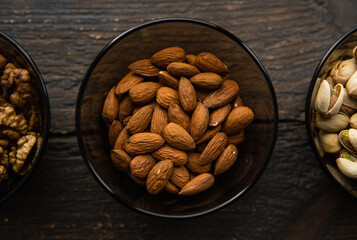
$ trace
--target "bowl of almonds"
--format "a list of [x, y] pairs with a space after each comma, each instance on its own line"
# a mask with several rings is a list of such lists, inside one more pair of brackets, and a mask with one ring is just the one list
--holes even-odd
[[325, 172], [339, 185], [345, 190], [357, 198], [357, 90], [357, 28], [354, 28], [344, 35], [330, 48], [321, 61], [313, 76], [307, 96], [306, 107], [306, 118], [307, 132], [314, 151]]
[[50, 112], [49, 101], [45, 85], [40, 73], [32, 59], [19, 44], [3, 32], [0, 32], [0, 139], [0, 203], [13, 194], [28, 178], [39, 160], [46, 146], [50, 125]]
[[76, 114], [77, 137], [82, 154], [90, 170], [101, 184], [114, 198], [135, 209], [152, 215], [177, 218], [197, 216], [221, 208], [247, 191], [256, 181], [263, 171], [270, 157], [275, 143], [277, 127], [277, 104], [272, 84], [265, 70], [253, 53], [240, 40], [230, 33], [215, 25], [192, 19], [172, 18], [152, 21], [135, 27], [118, 36], [101, 51], [90, 67], [84, 79], [78, 96]]

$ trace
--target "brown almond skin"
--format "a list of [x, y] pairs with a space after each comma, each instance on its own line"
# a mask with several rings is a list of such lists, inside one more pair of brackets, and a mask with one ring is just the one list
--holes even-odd
[[119, 110], [118, 117], [120, 121], [122, 121], [127, 117], [131, 115], [134, 107], [134, 105], [131, 100], [129, 96], [128, 95], [123, 98], [122, 99], [119, 103]]
[[185, 50], [179, 47], [170, 47], [161, 50], [155, 53], [151, 58], [151, 62], [155, 65], [161, 68], [166, 68], [170, 63], [175, 62], [183, 62], [185, 59]]
[[226, 171], [234, 164], [236, 160], [238, 155], [238, 151], [236, 147], [232, 144], [229, 144], [223, 151], [217, 160], [215, 164], [214, 175], [218, 175], [221, 174]]
[[156, 96], [156, 100], [159, 105], [165, 108], [168, 108], [170, 104], [170, 103], [174, 103], [179, 104], [179, 100], [178, 93], [177, 91], [171, 88], [167, 87], [162, 87], [158, 89]]
[[244, 136], [244, 130], [242, 130], [236, 134], [232, 135], [228, 135], [227, 138], [227, 144], [239, 145], [239, 144], [243, 142], [245, 137]]
[[226, 65], [217, 57], [214, 54], [206, 52], [201, 52], [203, 53], [198, 54], [194, 64], [200, 71], [205, 72], [213, 72], [223, 76], [224, 75], [228, 73], [229, 71]]
[[243, 102], [239, 95], [234, 99], [234, 100], [232, 104], [233, 106], [233, 108], [235, 108], [243, 106]]
[[114, 86], [109, 92], [104, 102], [103, 108], [102, 111], [102, 116], [105, 122], [110, 123], [117, 117], [119, 108], [119, 102], [118, 97], [115, 95], [114, 90]]
[[196, 146], [194, 141], [190, 134], [183, 128], [177, 124], [173, 123], [170, 123], [165, 126], [163, 133], [164, 131], [164, 137], [168, 144], [173, 147], [179, 149], [179, 150], [188, 151], [195, 149]]
[[185, 165], [187, 169], [188, 169], [192, 172], [199, 174], [209, 172], [211, 168], [211, 163], [209, 163], [204, 165], [200, 165], [200, 158], [201, 154], [199, 153], [188, 153], [188, 156], [186, 165]]
[[191, 127], [190, 132], [193, 139], [196, 140], [200, 139], [204, 134], [207, 131], [209, 119], [209, 113], [208, 108], [201, 103], [198, 103], [192, 115], [191, 120]]
[[209, 120], [209, 126], [213, 126], [212, 127], [220, 125], [227, 117], [231, 110], [231, 104], [228, 104], [215, 110], [211, 113]]
[[110, 126], [108, 132], [108, 137], [110, 145], [113, 147], [118, 136], [122, 130], [123, 128], [123, 126], [121, 122], [117, 120], [114, 120]]
[[149, 155], [138, 155], [131, 160], [130, 165], [130, 171], [132, 175], [141, 178], [146, 178], [149, 173], [156, 163], [155, 159]]
[[197, 57], [197, 56], [190, 54], [188, 55], [186, 55], [186, 62], [191, 65], [194, 65], [195, 61]]
[[215, 127], [207, 130], [203, 136], [198, 140], [196, 141], [196, 145], [198, 145], [209, 140], [219, 132], [220, 132], [221, 128], [221, 125], [219, 125]]
[[119, 149], [115, 149], [111, 151], [111, 158], [112, 162], [116, 168], [120, 170], [125, 172], [129, 170], [129, 167], [131, 160], [130, 156], [124, 151]]
[[164, 190], [168, 192], [169, 193], [173, 194], [177, 194], [180, 190], [179, 188], [169, 181], [168, 181], [166, 185], [165, 186]]
[[190, 118], [182, 109], [179, 105], [175, 103], [171, 103], [168, 109], [168, 114], [169, 122], [173, 122], [179, 125], [184, 128], [187, 132], [190, 130]]
[[164, 144], [165, 140], [159, 135], [154, 133], [142, 132], [143, 133], [138, 133], [131, 136], [128, 140], [124, 147], [126, 152], [130, 154], [137, 154], [135, 155], [146, 154], [152, 152], [158, 149]]
[[119, 82], [115, 88], [115, 93], [116, 95], [123, 94], [127, 92], [134, 86], [139, 83], [143, 81], [145, 79], [141, 76], [136, 74], [132, 71], [122, 78]]
[[124, 118], [122, 122], [123, 124], [123, 126], [127, 126], [127, 125], [130, 120], [132, 116], [127, 116], [129, 117]]
[[151, 123], [150, 132], [159, 134], [159, 135], [163, 136], [163, 131], [164, 127], [168, 124], [168, 114], [166, 110], [161, 107], [157, 104], [156, 104], [153, 111]]
[[166, 71], [160, 71], [158, 75], [159, 80], [162, 85], [170, 87], [176, 90], [178, 89], [179, 81], [179, 80], [171, 75]]
[[178, 166], [186, 164], [187, 160], [187, 154], [184, 152], [180, 150], [173, 148], [168, 145], [165, 145], [160, 148], [152, 153], [152, 156], [159, 161], [167, 160], [171, 160], [175, 166]]
[[203, 165], [211, 162], [218, 158], [225, 147], [227, 143], [227, 136], [225, 133], [221, 132], [219, 133], [218, 133], [210, 140], [205, 149], [202, 153], [200, 157], [200, 164]]
[[178, 194], [180, 195], [187, 196], [191, 196], [197, 194], [206, 190], [213, 186], [214, 182], [214, 176], [208, 173], [204, 173], [197, 176], [188, 182], [181, 190]]
[[197, 102], [197, 97], [195, 89], [191, 83], [187, 78], [183, 77], [181, 77], [179, 82], [178, 93], [179, 99], [182, 107], [186, 112], [190, 112], [194, 110], [196, 106]]
[[252, 110], [248, 107], [242, 106], [244, 107], [239, 107], [235, 108], [231, 111], [223, 125], [222, 130], [224, 132], [228, 134], [228, 135], [232, 135], [237, 133], [244, 129], [246, 127], [252, 122], [254, 118], [254, 114]]
[[220, 87], [222, 85], [223, 81], [222, 77], [219, 75], [215, 73], [211, 72], [203, 72], [205, 73], [200, 73], [190, 78], [190, 82], [191, 81], [193, 85], [206, 89], [216, 89]]
[[234, 99], [237, 95], [240, 89], [238, 85], [235, 81], [231, 80], [227, 80], [225, 81], [224, 81], [221, 87], [215, 91], [210, 93], [205, 99], [203, 103], [209, 108], [216, 108], [221, 107], [227, 104]]
[[187, 184], [190, 180], [190, 175], [188, 170], [183, 166], [178, 166], [180, 167], [174, 167], [172, 173], [170, 180], [170, 182], [171, 182], [178, 187], [181, 188]]
[[205, 99], [211, 92], [210, 90], [200, 88], [196, 88], [197, 101], [203, 103], [203, 102]]
[[123, 129], [118, 136], [116, 140], [114, 145], [114, 149], [119, 149], [124, 150], [124, 147], [126, 143], [130, 136], [129, 131], [128, 132], [127, 127], [124, 127]]
[[158, 83], [154, 82], [143, 82], [136, 85], [130, 89], [129, 94], [130, 97], [132, 101], [133, 102], [137, 104], [142, 104], [140, 105], [146, 104], [154, 100], [155, 99], [157, 90], [162, 86]]
[[173, 168], [173, 164], [170, 160], [167, 160], [159, 162], [152, 168], [153, 169], [149, 172], [146, 183], [147, 190], [150, 194], [155, 195], [162, 191], [166, 185], [170, 178], [172, 173]]
[[158, 74], [161, 70], [151, 63], [150, 59], [143, 59], [134, 62], [128, 66], [129, 69], [135, 73], [143, 76], [150, 77], [154, 77], [158, 75]]
[[134, 176], [133, 175], [129, 173], [130, 174], [128, 174], [131, 179], [136, 183], [142, 186], [146, 186], [146, 180], [145, 178], [141, 178]]
[[149, 105], [147, 105], [139, 109], [131, 118], [128, 123], [127, 128], [130, 134], [134, 134], [136, 133], [143, 132], [148, 126], [151, 120], [154, 106], [151, 104]]
[[201, 72], [194, 66], [186, 63], [178, 62], [173, 62], [168, 65], [166, 70], [172, 75], [174, 76], [178, 76], [191, 77]]

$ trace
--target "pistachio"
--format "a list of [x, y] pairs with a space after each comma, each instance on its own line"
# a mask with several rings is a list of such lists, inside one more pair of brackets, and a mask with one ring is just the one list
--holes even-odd
[[357, 165], [356, 158], [347, 158], [341, 157], [336, 160], [337, 166], [342, 173], [346, 176], [350, 178], [357, 179]]
[[341, 112], [338, 113], [329, 117], [322, 117], [318, 115], [316, 117], [316, 127], [320, 129], [321, 130], [328, 132], [338, 132], [344, 129], [348, 126], [349, 122], [349, 120], [348, 116]]
[[341, 145], [339, 141], [339, 135], [336, 133], [330, 133], [322, 131], [320, 131], [319, 134], [320, 143], [324, 151], [328, 153], [337, 153], [341, 151]]
[[357, 114], [353, 114], [350, 118], [350, 123], [351, 127], [357, 129]]
[[345, 86], [348, 80], [351, 76], [357, 69], [357, 67], [355, 59], [347, 59], [349, 60], [340, 61], [335, 65], [331, 71], [331, 76], [335, 83], [340, 83]]
[[349, 142], [350, 142], [354, 150], [357, 151], [357, 130], [353, 128], [350, 128], [348, 131], [349, 138]]
[[350, 153], [355, 154], [357, 154], [357, 150], [356, 152], [352, 145], [349, 139], [349, 130], [344, 130], [339, 133], [339, 141], [340, 143], [344, 148], [345, 149]]
[[320, 85], [316, 98], [315, 103], [315, 107], [317, 111], [321, 114], [326, 116], [330, 116], [336, 114], [340, 109], [343, 103], [344, 95], [345, 93], [344, 88], [342, 84], [339, 84], [335, 85], [331, 92], [331, 90], [329, 82], [327, 80], [323, 80], [321, 84]]
[[357, 71], [355, 71], [350, 78], [347, 83], [346, 86], [347, 91], [349, 96], [353, 98], [357, 98]]
[[357, 45], [353, 50], [353, 57], [356, 62], [357, 62]]

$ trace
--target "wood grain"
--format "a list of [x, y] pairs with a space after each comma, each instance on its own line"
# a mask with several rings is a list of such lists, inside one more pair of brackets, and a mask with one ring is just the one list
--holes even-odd
[[[167, 239], [197, 239], [357, 239], [356, 200], [339, 188], [323, 173], [314, 156], [307, 140], [304, 124], [304, 109], [306, 93], [313, 73], [323, 55], [341, 34], [355, 25], [356, 3], [352, 0], [318, 0], [290, 1], [286, 0], [242, 1], [217, 0], [191, 1], [164, 1], [160, 0], [144, 1], [72, 1], [66, 0], [55, 2], [40, 0], [33, 1], [1, 0], [0, 5], [0, 29], [11, 36], [23, 46], [35, 61], [45, 80], [50, 98], [52, 118], [51, 134], [47, 150], [37, 168], [27, 183], [7, 201], [0, 205], [0, 238], [8, 240], [25, 239]], [[110, 197], [93, 178], [83, 161], [76, 142], [74, 119], [76, 98], [82, 80], [90, 64], [101, 49], [115, 37], [129, 28], [146, 21], [164, 17], [193, 17], [217, 24], [236, 35], [251, 48], [266, 68], [273, 82], [279, 103], [280, 124], [279, 135], [273, 155], [263, 175], [250, 191], [232, 204], [217, 212], [202, 217], [180, 221], [150, 217], [131, 210]]]

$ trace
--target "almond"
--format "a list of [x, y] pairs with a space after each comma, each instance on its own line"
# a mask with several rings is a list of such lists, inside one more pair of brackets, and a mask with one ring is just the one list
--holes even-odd
[[206, 131], [208, 127], [209, 117], [209, 113], [208, 108], [201, 103], [198, 103], [197, 106], [194, 111], [191, 118], [191, 127], [190, 132], [193, 139], [196, 140], [200, 139], [203, 136]]
[[152, 77], [157, 76], [160, 71], [161, 70], [151, 63], [150, 59], [143, 59], [134, 62], [128, 66], [129, 69], [135, 73], [140, 75], [148, 77]]
[[172, 62], [174, 63], [170, 63], [167, 67], [167, 70], [170, 74], [174, 76], [178, 76], [191, 77], [201, 72], [194, 66], [186, 63], [178, 62]]
[[231, 110], [231, 104], [228, 104], [224, 106], [213, 111], [210, 116], [209, 121], [209, 126], [216, 126], [222, 123], [227, 117]]
[[214, 171], [214, 175], [218, 175], [226, 171], [234, 164], [236, 160], [238, 155], [238, 151], [236, 147], [232, 144], [229, 144], [223, 151], [216, 162]]
[[206, 89], [216, 89], [220, 87], [222, 85], [223, 81], [222, 77], [219, 75], [215, 73], [211, 72], [203, 72], [205, 73], [200, 73], [196, 75], [191, 78], [190, 79], [193, 85]]
[[211, 162], [218, 158], [221, 153], [226, 145], [227, 143], [227, 136], [225, 133], [221, 132], [219, 133], [218, 133], [211, 139], [202, 153], [200, 159], [200, 164], [203, 165]]
[[170, 182], [171, 182], [178, 187], [181, 188], [187, 184], [190, 180], [190, 176], [188, 171], [184, 166], [180, 166], [178, 167], [174, 167], [172, 173], [170, 180]]
[[206, 52], [201, 52], [203, 53], [198, 54], [194, 64], [200, 71], [205, 72], [213, 72], [218, 74], [223, 75], [227, 74], [229, 72], [227, 66], [220, 60], [214, 54]]
[[144, 82], [136, 85], [130, 89], [129, 94], [130, 97], [132, 101], [133, 102], [137, 104], [146, 104], [150, 102], [155, 99], [157, 90], [162, 86], [158, 83], [154, 82]]
[[162, 191], [163, 188], [165, 187], [171, 176], [173, 168], [173, 164], [170, 160], [166, 160], [164, 161], [158, 162], [152, 169], [149, 173], [147, 179], [146, 183], [146, 187], [148, 192], [153, 195], [157, 194]]
[[144, 79], [143, 77], [136, 74], [132, 71], [131, 71], [123, 78], [119, 82], [115, 88], [115, 94], [119, 95], [127, 92], [134, 86], [139, 83], [143, 81]]
[[158, 77], [160, 81], [161, 84], [172, 88], [176, 90], [178, 89], [178, 85], [179, 83], [178, 79], [177, 79], [171, 75], [166, 71], [160, 71], [158, 75]]
[[126, 143], [129, 138], [130, 137], [129, 132], [127, 129], [127, 127], [125, 127], [120, 133], [117, 138], [114, 145], [114, 149], [119, 149], [124, 150], [124, 147]]
[[231, 111], [223, 125], [222, 130], [224, 132], [230, 135], [234, 134], [239, 132], [249, 125], [253, 120], [254, 116], [254, 114], [250, 108], [245, 106], [241, 107], [239, 107], [235, 108]]
[[185, 59], [185, 52], [182, 48], [178, 47], [171, 47], [160, 50], [151, 57], [151, 62], [155, 65], [161, 68], [166, 68], [170, 63], [175, 62], [183, 62]]
[[168, 144], [175, 148], [180, 149], [178, 150], [189, 151], [195, 149], [196, 145], [193, 139], [187, 131], [183, 128], [177, 124], [173, 123], [170, 123], [164, 127], [164, 137]]
[[102, 111], [102, 116], [105, 122], [110, 123], [117, 117], [118, 113], [119, 106], [119, 102], [118, 97], [115, 95], [114, 90], [114, 86], [109, 92], [105, 100]]
[[131, 159], [129, 155], [124, 151], [119, 149], [115, 149], [111, 151], [111, 158], [112, 162], [116, 168], [122, 171], [128, 171], [129, 169], [129, 165], [131, 161]]
[[236, 97], [239, 91], [239, 87], [237, 83], [235, 81], [231, 80], [228, 80], [224, 81], [221, 87], [215, 91], [209, 94], [205, 99], [203, 103], [209, 108], [217, 108], [226, 105]]
[[184, 152], [177, 149], [171, 147], [167, 145], [165, 145], [160, 148], [152, 153], [152, 156], [156, 159], [160, 161], [167, 160], [171, 160], [175, 166], [178, 166], [186, 164], [187, 160], [187, 154]]
[[219, 125], [211, 129], [208, 129], [205, 133], [200, 139], [196, 141], [196, 145], [200, 144], [209, 140], [219, 132], [220, 132], [221, 128], [221, 125]]
[[127, 116], [129, 117], [124, 118], [122, 122], [123, 124], [123, 126], [127, 126], [127, 125], [130, 120], [132, 116]]
[[146, 178], [149, 173], [156, 163], [155, 159], [149, 155], [138, 155], [131, 160], [130, 165], [130, 171], [132, 175], [141, 178]]
[[243, 102], [239, 95], [234, 99], [233, 103], [233, 107], [236, 108], [242, 106], [243, 106]]
[[118, 117], [120, 121], [122, 121], [127, 117], [132, 114], [132, 113], [134, 106], [129, 96], [125, 96], [119, 103], [119, 110]]
[[197, 57], [197, 56], [190, 54], [188, 55], [186, 55], [186, 62], [191, 65], [194, 65], [195, 61]]
[[236, 134], [227, 136], [227, 143], [230, 144], [238, 145], [243, 142], [244, 138], [244, 130], [242, 130]]
[[109, 142], [111, 146], [114, 146], [116, 140], [121, 131], [122, 131], [123, 127], [122, 123], [120, 121], [116, 120], [114, 120], [110, 126], [108, 132], [108, 136]]
[[200, 158], [201, 154], [199, 153], [189, 153], [187, 158], [187, 162], [185, 166], [191, 171], [198, 174], [209, 172], [211, 168], [211, 163], [209, 163], [204, 165], [200, 165]]
[[159, 134], [159, 135], [163, 136], [163, 131], [164, 127], [168, 124], [168, 114], [166, 110], [162, 108], [157, 104], [156, 106], [155, 104], [154, 110], [152, 116], [151, 123], [150, 132]]
[[196, 92], [193, 86], [190, 81], [186, 78], [182, 76], [179, 82], [178, 93], [179, 99], [183, 109], [188, 112], [190, 112], [194, 110], [196, 106], [197, 102], [197, 99]]
[[130, 174], [128, 174], [131, 179], [136, 183], [142, 186], [146, 186], [146, 179], [144, 178], [140, 178], [133, 175], [129, 173]]
[[208, 173], [202, 173], [191, 180], [184, 186], [178, 194], [180, 195], [189, 196], [194, 195], [198, 193], [202, 192], [208, 189], [213, 186], [214, 182], [214, 176]]
[[168, 192], [169, 193], [173, 194], [177, 194], [180, 190], [179, 188], [169, 181], [168, 181], [166, 185], [165, 186], [164, 190]]
[[163, 87], [159, 88], [156, 95], [156, 99], [157, 103], [161, 105], [162, 107], [167, 108], [169, 107], [170, 103], [175, 103], [179, 104], [178, 92], [175, 90], [171, 88], [167, 87]]
[[154, 133], [142, 132], [143, 133], [138, 133], [133, 135], [130, 137], [125, 145], [125, 149], [127, 153], [139, 155], [140, 154], [146, 154], [154, 151], [161, 147], [164, 144], [165, 140], [159, 135]]
[[131, 118], [128, 123], [127, 128], [130, 133], [133, 134], [144, 131], [148, 126], [151, 120], [154, 106], [151, 104], [149, 105], [147, 105], [139, 109]]
[[170, 122], [173, 122], [179, 125], [185, 129], [187, 131], [189, 131], [190, 127], [190, 118], [182, 109], [179, 105], [175, 103], [171, 103], [168, 110], [168, 117]]
[[200, 88], [196, 88], [197, 101], [198, 101], [202, 103], [203, 103], [203, 102], [205, 99], [211, 92], [210, 90]]

